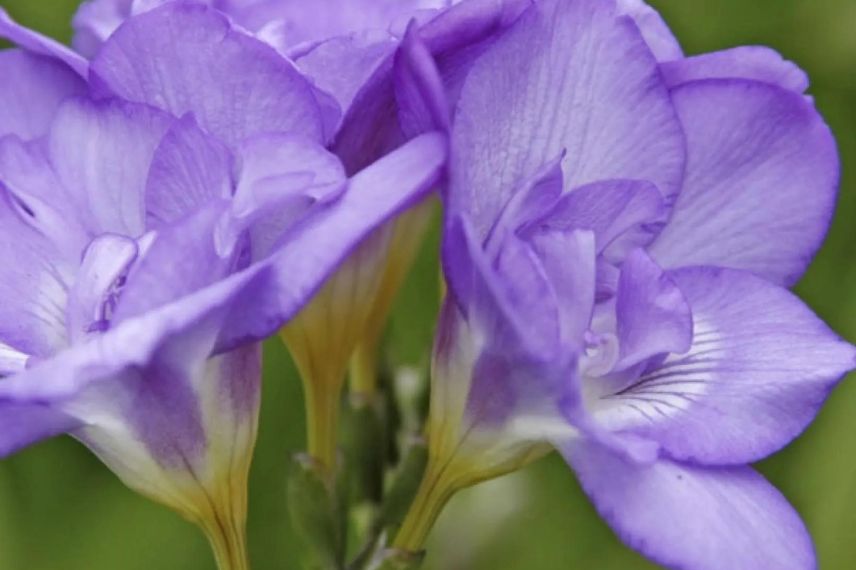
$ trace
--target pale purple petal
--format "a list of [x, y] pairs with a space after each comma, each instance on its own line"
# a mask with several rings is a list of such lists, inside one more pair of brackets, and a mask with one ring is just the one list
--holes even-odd
[[318, 87], [331, 94], [344, 113], [348, 112], [359, 91], [395, 50], [396, 41], [383, 34], [380, 38], [373, 36], [357, 35], [336, 37], [320, 43], [306, 53], [295, 58], [295, 62], [298, 68], [315, 82]]
[[793, 294], [746, 272], [712, 268], [691, 268], [669, 273], [690, 303], [694, 321], [693, 344], [685, 355], [675, 355], [643, 375], [638, 381], [602, 403], [604, 408], [598, 419], [614, 429], [631, 429], [636, 433], [657, 440], [672, 458], [710, 464], [739, 464], [760, 460], [784, 446], [800, 433], [814, 417], [830, 391], [847, 372], [856, 367], [856, 349], [836, 335]]
[[819, 114], [802, 95], [763, 83], [739, 80], [710, 80], [688, 84], [672, 92], [687, 136], [688, 156], [686, 180], [670, 221], [651, 248], [654, 258], [665, 267], [696, 265], [716, 265], [750, 270], [778, 283], [791, 285], [800, 277], [822, 241], [831, 220], [839, 177], [839, 163], [834, 139]]
[[619, 12], [632, 18], [642, 34], [646, 42], [658, 61], [664, 62], [683, 58], [683, 52], [678, 41], [672, 33], [667, 24], [656, 10], [651, 7], [643, 0], [618, 0]]
[[212, 201], [178, 223], [161, 227], [154, 236], [154, 241], [127, 277], [127, 283], [121, 293], [115, 310], [114, 319], [117, 323], [155, 309], [211, 285], [229, 274], [234, 265], [234, 254], [240, 253], [230, 251], [221, 256], [215, 242], [215, 230], [229, 205], [225, 199]]
[[174, 336], [164, 338], [151, 358], [141, 367], [129, 367], [107, 382], [96, 384], [81, 396], [91, 400], [83, 404], [103, 412], [112, 408], [130, 425], [133, 432], [157, 463], [166, 468], [193, 470], [204, 454], [207, 438], [202, 421], [201, 404], [192, 384], [193, 377], [199, 373], [212, 348], [217, 329], [215, 324], [193, 328]]
[[81, 425], [81, 421], [66, 414], [49, 405], [37, 403], [18, 403], [9, 401], [0, 403], [0, 457], [5, 457], [41, 440], [48, 438], [73, 430]]
[[620, 351], [616, 369], [624, 369], [639, 363], [652, 356], [668, 353], [683, 354], [690, 348], [693, 336], [693, 316], [686, 299], [672, 277], [667, 274], [642, 250], [638, 249], [630, 254], [621, 268], [616, 298], [616, 309], [617, 331]]
[[3, 278], [0, 283], [0, 343], [28, 356], [46, 357], [67, 344], [65, 326], [65, 308], [68, 286], [73, 281], [76, 268], [75, 260], [69, 260], [61, 248], [42, 233], [32, 213], [5, 187], [6, 177], [0, 171], [0, 256], [0, 262], [3, 268]]
[[596, 264], [595, 236], [592, 232], [585, 230], [562, 231], [558, 230], [539, 231], [532, 238], [533, 248], [539, 257], [557, 297], [561, 324], [562, 346], [566, 349], [579, 349], [582, 344], [583, 335], [589, 328], [595, 301], [596, 275]]
[[667, 213], [662, 196], [653, 184], [644, 181], [624, 180], [610, 180], [589, 184], [572, 190], [562, 198], [548, 214], [533, 222], [540, 227], [567, 231], [575, 229], [591, 230], [595, 235], [597, 252], [612, 262], [621, 262], [630, 250], [648, 245], [655, 238], [665, 222]]
[[83, 252], [93, 235], [89, 212], [79, 208], [54, 170], [42, 140], [25, 143], [13, 136], [0, 139], [0, 182], [14, 199], [13, 203], [23, 215], [20, 220], [39, 234], [55, 249], [59, 259], [63, 260], [70, 267], [77, 267]]
[[0, 136], [14, 134], [25, 140], [34, 139], [45, 134], [59, 106], [65, 99], [84, 94], [86, 90], [86, 83], [65, 65], [51, 58], [33, 54], [23, 50], [11, 49], [0, 51], [0, 76], [5, 77], [3, 87], [0, 91]]
[[613, 4], [598, 0], [559, 2], [547, 0], [530, 8], [519, 21], [478, 59], [466, 79], [456, 113], [453, 134], [453, 155], [450, 197], [473, 215], [479, 235], [484, 235], [504, 203], [522, 179], [532, 175], [542, 164], [566, 151], [562, 166], [571, 187], [602, 179], [621, 178], [648, 180], [656, 184], [669, 203], [676, 196], [683, 175], [684, 143], [680, 125], [659, 74], [658, 65], [633, 23], [616, 15]]
[[450, 116], [449, 105], [445, 96], [443, 82], [430, 52], [420, 37], [415, 25], [410, 25], [400, 48], [396, 51], [393, 73], [399, 121], [404, 136], [411, 137], [430, 131], [448, 131], [450, 127]]
[[315, 90], [293, 65], [269, 46], [234, 28], [223, 14], [201, 5], [178, 2], [169, 4], [130, 19], [108, 40], [92, 63], [92, 81], [96, 91], [155, 106], [178, 116], [191, 112], [202, 127], [233, 147], [243, 140], [259, 133], [285, 131], [301, 134], [319, 141], [324, 140], [326, 121]]
[[455, 3], [421, 28], [422, 37], [435, 55], [443, 55], [482, 43], [483, 41], [497, 36], [510, 25], [514, 23], [527, 8], [532, 5], [532, 0], [469, 0]]
[[17, 373], [23, 371], [26, 367], [27, 363], [29, 359], [29, 355], [0, 341], [0, 376], [5, 376]]
[[782, 495], [750, 467], [706, 469], [662, 459], [651, 465], [638, 465], [627, 461], [598, 444], [575, 442], [560, 450], [576, 472], [583, 488], [593, 501], [598, 511], [625, 543], [665, 567], [686, 570], [756, 570], [769, 567], [779, 570], [815, 570], [816, 563], [811, 539], [798, 514]]
[[336, 157], [319, 144], [305, 138], [289, 135], [261, 135], [245, 142], [238, 151], [241, 165], [239, 181], [232, 208], [234, 233], [249, 229], [253, 259], [260, 259], [268, 254], [282, 234], [315, 206], [321, 205], [337, 197], [346, 186], [347, 182], [342, 164]]
[[[222, 347], [268, 336], [296, 313], [349, 252], [379, 224], [423, 198], [439, 179], [446, 156], [446, 141], [439, 135], [423, 135], [352, 178], [347, 192], [312, 221], [296, 229], [275, 255], [235, 275], [222, 280], [205, 239], [193, 239], [194, 227], [204, 236], [211, 227], [209, 211], [169, 229], [174, 233], [161, 232], [141, 263], [130, 275], [110, 330], [86, 343], [61, 353], [0, 382], [0, 399], [21, 403], [68, 400], [75, 413], [85, 414], [85, 401], [76, 398], [84, 391], [89, 395], [106, 389], [104, 381], [129, 371], [137, 375], [154, 361], [165, 365], [157, 370], [160, 378], [175, 378], [176, 368], [156, 355], [173, 337], [219, 331]], [[137, 427], [151, 436], [150, 446], [159, 448], [166, 459], [194, 454], [199, 442], [192, 415], [180, 415], [188, 400], [182, 396], [164, 409], [163, 427], [147, 422]], [[196, 340], [169, 348], [169, 353], [189, 362], [187, 355], [196, 353]], [[160, 384], [146, 385], [141, 403], [158, 401], [161, 396]], [[172, 260], [174, 273], [166, 276], [156, 270]], [[95, 448], [104, 443], [86, 438]], [[144, 379], [129, 378], [132, 385]], [[223, 329], [217, 322], [231, 324]], [[216, 281], [205, 287], [205, 280]]]
[[49, 153], [53, 167], [69, 194], [69, 198], [79, 211], [89, 213], [88, 228], [97, 233], [110, 232], [135, 237], [142, 235], [145, 230], [144, 202], [147, 177], [155, 151], [171, 122], [167, 115], [149, 107], [116, 101], [94, 102], [80, 100], [66, 103], [59, 111], [48, 138]]
[[491, 244], [500, 240], [508, 233], [515, 233], [521, 236], [529, 237], [538, 231], [555, 229], [571, 231], [579, 228], [553, 226], [548, 222], [553, 212], [560, 209], [561, 203], [560, 199], [564, 185], [564, 178], [561, 168], [562, 155], [545, 165], [516, 191], [504, 206], [498, 217], [493, 223], [486, 241], [489, 249]]
[[213, 200], [231, 198], [233, 190], [234, 156], [224, 144], [202, 131], [197, 125], [192, 115], [187, 115], [172, 125], [169, 131], [163, 137], [153, 155], [146, 182], [145, 199], [146, 229], [155, 229], [162, 225], [177, 221], [195, 212]]
[[[512, 311], [511, 315], [518, 320], [518, 327], [525, 344], [535, 347], [542, 353], [548, 354], [557, 348], [557, 343], [562, 336], [561, 321], [558, 309], [558, 296], [539, 256], [531, 245], [513, 234], [508, 234], [499, 246], [496, 256], [491, 260], [491, 265], [494, 270], [493, 275], [484, 278], [498, 280], [496, 293], [505, 296], [508, 304]], [[481, 297], [482, 293], [478, 291], [477, 296]]]
[[726, 50], [703, 54], [661, 64], [664, 80], [671, 89], [688, 82], [709, 79], [748, 79], [764, 82], [802, 94], [809, 86], [808, 75], [795, 64], [785, 59], [776, 51], [762, 46], [744, 46]]
[[94, 57], [101, 45], [131, 14], [135, 0], [87, 0], [81, 3], [72, 20], [72, 25], [75, 32], [72, 41], [72, 45], [76, 51], [88, 58]]
[[[555, 329], [549, 346], [544, 347], [541, 343], [542, 338], [534, 338], [526, 333], [537, 331], [539, 324], [528, 322], [519, 299], [516, 305], [512, 294], [513, 284], [507, 283], [504, 275], [495, 270], [467, 221], [456, 217], [446, 222], [442, 247], [443, 272], [449, 287], [450, 295], [463, 317], [471, 323], [470, 327], [484, 332], [486, 342], [500, 350], [512, 348], [519, 350], [537, 352], [540, 348], [549, 353], [555, 350], [559, 330]], [[542, 294], [548, 294], [551, 298], [545, 299], [540, 314], [545, 322], [558, 324], [557, 299], [552, 291], [542, 289]], [[532, 256], [525, 256], [525, 271], [535, 271]], [[546, 282], [543, 275], [532, 276], [543, 286]], [[528, 276], [524, 274], [519, 277], [524, 281]]]
[[88, 74], [89, 64], [85, 59], [64, 45], [51, 38], [22, 26], [14, 21], [4, 9], [0, 6], [0, 38], [4, 38], [16, 44], [20, 47], [34, 54], [47, 56], [65, 64], [80, 76], [86, 78]]
[[[542, 426], [557, 422], [570, 433], [573, 428], [565, 424], [560, 414], [560, 404], [579, 401], [578, 384], [575, 377], [576, 360], [573, 352], [568, 352], [562, 360], [555, 362], [546, 362], [531, 358], [510, 346], [495, 345], [486, 347], [477, 357], [472, 368], [472, 378], [465, 411], [466, 429], [482, 429], [495, 430], [499, 432], [495, 437], [510, 447], [530, 439], [536, 441], [545, 437], [537, 431]], [[447, 382], [463, 381], [459, 376], [443, 379]], [[476, 336], [480, 331], [480, 327], [474, 326]]]

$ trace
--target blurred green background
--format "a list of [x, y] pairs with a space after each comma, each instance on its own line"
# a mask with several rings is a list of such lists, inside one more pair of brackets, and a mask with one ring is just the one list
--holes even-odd
[[[201, 534], [178, 516], [129, 492], [81, 446], [67, 437], [44, 443], [0, 463], [0, 570], [210, 570], [214, 565]], [[856, 165], [856, 0], [654, 0], [690, 54], [746, 44], [762, 44], [774, 47], [806, 69], [812, 78], [811, 93], [838, 137], [844, 168], [839, 208], [827, 242], [797, 292], [844, 337], [856, 342]], [[519, 473], [460, 494], [444, 514], [430, 544], [428, 566], [432, 570], [499, 570], [642, 569], [654, 567], [621, 545], [594, 513], [567, 467], [552, 456]], [[852, 381], [840, 386], [808, 432], [788, 449], [760, 466], [763, 471], [795, 503], [813, 533], [823, 570], [852, 570], [856, 564], [856, 385]], [[288, 522], [284, 484], [288, 455], [300, 449], [303, 438], [302, 397], [292, 364], [279, 343], [271, 342], [266, 351], [266, 372], [260, 438], [251, 479], [249, 537], [254, 570], [299, 569], [298, 545]], [[437, 300], [436, 235], [429, 242], [400, 299], [389, 335], [390, 358], [395, 364], [425, 367]], [[19, 21], [66, 41], [70, 36], [70, 18], [77, 0], [0, 0]]]

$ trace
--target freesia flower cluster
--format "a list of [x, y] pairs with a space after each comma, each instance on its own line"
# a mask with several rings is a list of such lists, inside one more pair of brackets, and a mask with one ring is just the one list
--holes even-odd
[[[807, 94], [806, 74], [770, 49], [749, 46], [687, 58], [659, 14], [639, 0], [273, 0], [88, 0], [75, 15], [73, 50], [20, 26], [0, 10], [0, 34], [18, 46], [0, 53], [0, 198], [0, 450], [5, 455], [62, 432], [79, 439], [130, 487], [195, 521], [208, 536], [221, 570], [247, 570], [247, 478], [258, 427], [262, 340], [278, 332], [293, 355], [304, 384], [308, 444], [289, 483], [292, 516], [311, 553], [309, 568], [416, 568], [433, 523], [455, 491], [513, 471], [557, 449], [622, 541], [666, 567], [696, 570], [814, 569], [812, 541], [794, 508], [749, 465], [786, 446], [809, 424], [833, 387], [856, 363], [856, 353], [789, 291], [821, 244], [833, 214], [839, 171], [835, 141]], [[442, 271], [447, 285], [433, 353], [425, 443], [389, 454], [395, 436], [389, 383], [380, 381], [384, 324], [439, 202], [442, 210]], [[349, 503], [368, 503], [374, 514], [368, 529], [347, 531]]]

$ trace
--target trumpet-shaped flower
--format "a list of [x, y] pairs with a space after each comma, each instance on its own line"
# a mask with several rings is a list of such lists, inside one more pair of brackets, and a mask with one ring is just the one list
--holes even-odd
[[787, 289], [802, 274], [828, 228], [839, 178], [834, 140], [804, 90], [804, 74], [771, 51], [751, 47], [685, 59], [659, 16], [641, 2], [602, 0], [539, 0], [473, 63], [455, 108], [443, 262], [449, 288], [435, 344], [429, 440], [430, 462], [423, 488], [395, 543], [403, 549], [418, 550], [440, 506], [455, 489], [513, 470], [552, 447], [560, 450], [601, 514], [625, 542], [665, 566], [698, 570], [773, 568], [806, 570], [815, 567], [812, 545], [801, 520], [784, 498], [748, 465], [784, 447], [808, 425], [837, 381], [856, 365], [856, 354]]
[[[394, 79], [409, 62], [401, 54], [395, 55], [409, 19], [428, 20], [452, 3], [444, 0], [366, 1], [323, 0], [308, 11], [303, 3], [290, 0], [270, 0], [250, 2], [200, 2], [215, 8], [270, 46], [314, 83], [321, 106], [327, 109], [324, 125], [325, 144], [339, 157], [349, 175], [359, 171], [407, 141], [439, 125], [404, 125], [413, 119], [401, 117], [400, 109], [422, 104], [401, 98], [422, 97], [418, 90], [395, 95]], [[339, 400], [349, 364], [352, 360], [353, 389], [368, 394], [375, 392], [378, 347], [395, 297], [417, 253], [432, 216], [434, 202], [426, 199], [381, 227], [352, 256], [293, 323], [282, 331], [282, 337], [294, 356], [303, 379], [307, 402], [309, 453], [323, 464], [334, 464]], [[166, 0], [93, 0], [82, 5], [75, 18], [75, 47], [83, 54], [93, 54], [124, 20], [170, 2]]]
[[233, 26], [222, 14], [200, 5], [174, 3], [127, 20], [90, 62], [82, 62], [55, 44], [4, 20], [2, 29], [25, 49], [0, 53], [0, 64], [10, 81], [0, 91], [0, 233], [0, 257], [7, 269], [0, 282], [4, 302], [0, 312], [0, 404], [3, 429], [0, 450], [4, 455], [44, 438], [66, 432], [81, 440], [133, 489], [169, 506], [201, 525], [210, 537], [222, 568], [245, 568], [243, 525], [246, 512], [246, 479], [255, 438], [259, 398], [260, 351], [257, 343], [295, 315], [343, 260], [378, 225], [424, 197], [442, 173], [446, 148], [442, 135], [422, 135], [349, 178], [339, 159], [324, 148], [326, 123], [331, 109], [310, 82], [270, 47]]

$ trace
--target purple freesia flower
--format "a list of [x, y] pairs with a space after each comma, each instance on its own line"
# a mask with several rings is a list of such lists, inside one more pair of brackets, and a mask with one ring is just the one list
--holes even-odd
[[[421, 74], [405, 56], [395, 56], [409, 19], [427, 20], [452, 3], [445, 0], [348, 1], [326, 0], [307, 10], [304, 3], [287, 0], [240, 1], [197, 1], [216, 10], [258, 39], [274, 48], [288, 65], [297, 67], [311, 82], [324, 113], [324, 142], [343, 164], [348, 175], [354, 174], [419, 134], [443, 128], [405, 115], [407, 109], [423, 106], [421, 90], [395, 90], [389, 85], [397, 76]], [[434, 210], [433, 201], [425, 200], [381, 227], [355, 252], [282, 335], [298, 364], [307, 394], [309, 451], [321, 464], [334, 464], [339, 400], [351, 356], [354, 390], [369, 394], [376, 388], [378, 347], [394, 299], [418, 251]], [[128, 17], [144, 14], [170, 1], [93, 0], [82, 5], [74, 20], [76, 49], [86, 55], [96, 53], [101, 45]], [[153, 46], [147, 37], [124, 32], [125, 43], [133, 42], [126, 53], [162, 52], [167, 46]], [[192, 32], [177, 32], [164, 40], [192, 46]], [[460, 16], [451, 13], [450, 23], [472, 17], [466, 11]], [[138, 101], [139, 93], [121, 95]], [[336, 312], [336, 319], [329, 319], [330, 311]], [[151, 96], [142, 99], [151, 104]]]
[[[253, 30], [257, 38], [275, 47], [288, 65], [294, 65], [313, 82], [314, 93], [324, 113], [324, 138], [329, 149], [340, 159], [349, 175], [360, 171], [414, 137], [446, 127], [437, 109], [446, 103], [425, 80], [433, 65], [428, 50], [444, 60], [441, 67], [447, 74], [458, 74], [473, 60], [473, 54], [514, 19], [525, 1], [476, 0], [436, 13], [421, 8], [446, 6], [447, 2], [348, 2], [323, 2], [307, 21], [308, 11], [289, 1], [265, 2], [247, 6], [223, 2], [214, 5], [243, 27]], [[334, 464], [336, 427], [340, 393], [350, 358], [355, 354], [352, 372], [355, 390], [369, 393], [375, 388], [377, 347], [396, 293], [404, 279], [431, 218], [432, 203], [425, 200], [379, 228], [355, 252], [299, 315], [282, 332], [299, 367], [307, 395], [309, 452], [327, 466]], [[87, 30], [104, 29], [100, 37], [107, 37], [115, 25], [132, 12], [145, 12], [161, 2], [125, 4], [94, 2], [81, 9], [76, 20], [79, 38], [86, 44]], [[119, 31], [108, 43], [125, 46], [120, 49], [103, 49], [93, 65], [93, 74], [98, 81], [99, 61], [118, 56], [132, 68], [140, 53], [156, 63], [155, 54], [167, 52], [169, 45], [154, 45], [144, 34]], [[161, 106], [158, 92], [140, 95], [142, 85], [125, 82], [118, 92], [119, 96]], [[403, 25], [411, 16], [431, 22], [403, 42]], [[169, 42], [193, 45], [192, 32], [175, 31]], [[360, 11], [361, 18], [340, 19], [352, 10]], [[286, 35], [271, 33], [277, 30], [294, 32]]]
[[520, 467], [552, 446], [562, 453], [603, 517], [626, 543], [665, 566], [697, 570], [773, 568], [806, 570], [816, 566], [811, 540], [797, 514], [780, 494], [748, 465], [784, 447], [809, 424], [833, 386], [856, 365], [856, 353], [786, 289], [802, 274], [826, 233], [834, 205], [839, 166], [834, 140], [804, 91], [805, 74], [770, 50], [749, 47], [685, 59], [659, 15], [640, 2], [601, 0], [539, 0], [479, 56], [468, 72], [453, 112], [451, 169], [443, 250], [444, 271], [449, 285], [435, 347], [429, 441], [431, 458], [423, 488], [395, 543], [400, 548], [417, 551], [444, 501], [457, 489]]
[[260, 353], [258, 342], [294, 316], [343, 260], [379, 225], [426, 196], [442, 173], [446, 153], [443, 135], [422, 134], [359, 172], [347, 175], [340, 159], [325, 149], [333, 106], [291, 63], [211, 8], [178, 1], [132, 18], [116, 31], [89, 63], [3, 17], [0, 28], [25, 48], [0, 53], [3, 75], [11, 80], [0, 91], [0, 253], [6, 270], [0, 284], [4, 301], [0, 314], [0, 453], [6, 455], [43, 438], [68, 432], [87, 445], [132, 488], [174, 508], [208, 532], [222, 568], [245, 568], [243, 525], [246, 512], [246, 478], [255, 437], [259, 395]]

